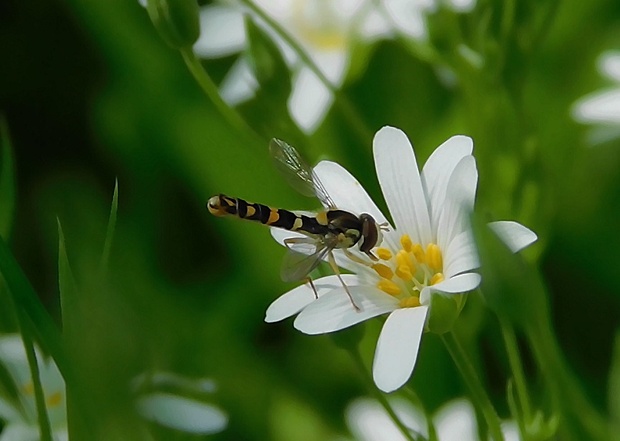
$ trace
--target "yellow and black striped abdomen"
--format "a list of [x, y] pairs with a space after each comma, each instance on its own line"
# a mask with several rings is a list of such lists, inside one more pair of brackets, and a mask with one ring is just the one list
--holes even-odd
[[287, 210], [274, 208], [263, 204], [251, 203], [239, 198], [234, 198], [222, 194], [211, 197], [207, 203], [207, 208], [212, 215], [219, 216], [224, 216], [229, 215], [238, 217], [244, 219], [261, 222], [266, 225], [296, 231], [298, 230], [313, 234], [326, 234], [328, 231], [327, 226], [319, 224], [315, 218], [303, 215], [299, 215]]

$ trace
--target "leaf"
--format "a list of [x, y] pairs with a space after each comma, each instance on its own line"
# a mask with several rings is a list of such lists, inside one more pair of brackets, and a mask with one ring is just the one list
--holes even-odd
[[66, 249], [64, 235], [61, 224], [59, 219], [57, 219], [58, 227], [59, 246], [58, 257], [58, 273], [60, 300], [64, 337], [71, 344], [75, 335], [76, 331], [79, 327], [76, 323], [80, 316], [79, 311], [79, 303], [78, 292], [74, 277], [70, 266]]
[[620, 440], [620, 330], [616, 334], [611, 367], [608, 383], [608, 394], [610, 418], [612, 426], [612, 433], [616, 433], [614, 440]]
[[13, 150], [7, 123], [5, 118], [1, 115], [0, 120], [0, 236], [6, 240], [8, 240], [11, 230], [15, 209], [15, 186], [15, 176], [14, 167]]
[[481, 292], [488, 306], [500, 316], [508, 319], [516, 325], [526, 328], [530, 325], [534, 326], [536, 322], [548, 320], [548, 296], [540, 275], [533, 267], [526, 263], [520, 255], [513, 253], [495, 233], [483, 222], [479, 219], [474, 219], [473, 223], [476, 242], [480, 256], [482, 281]]
[[118, 180], [116, 180], [114, 190], [111, 207], [102, 254], [101, 258], [100, 269], [101, 275], [104, 276], [107, 270], [111, 250], [111, 246], [116, 226], [118, 206]]

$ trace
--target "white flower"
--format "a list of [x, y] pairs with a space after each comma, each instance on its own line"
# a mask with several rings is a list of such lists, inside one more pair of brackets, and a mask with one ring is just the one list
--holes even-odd
[[[389, 32], [387, 23], [374, 8], [371, 0], [280, 0], [276, 2], [268, 0], [255, 0], [254, 3], [264, 11], [281, 26], [297, 41], [333, 86], [340, 87], [348, 70], [352, 45], [358, 41], [374, 39]], [[237, 1], [232, 0], [207, 6], [201, 9], [201, 36], [194, 46], [195, 54], [204, 58], [212, 58], [235, 54], [242, 51], [246, 45], [246, 35], [243, 20], [244, 13], [266, 30], [280, 49], [292, 73], [293, 89], [288, 101], [289, 112], [297, 124], [308, 132], [313, 132], [322, 121], [334, 98], [329, 90], [301, 60], [282, 38], [270, 29], [258, 15]], [[221, 85], [221, 92], [224, 99], [229, 105], [236, 105], [251, 98], [258, 86], [246, 57], [242, 55], [236, 62]]]
[[[377, 401], [366, 398], [359, 398], [352, 402], [346, 409], [346, 421], [356, 441], [402, 441], [407, 440], [383, 408]], [[437, 410], [432, 419], [436, 432], [438, 441], [474, 441], [479, 440], [477, 424], [475, 413], [471, 403], [463, 398], [450, 401]], [[426, 419], [423, 413], [408, 402], [401, 399], [389, 400], [401, 422], [415, 434], [419, 434], [428, 439], [428, 432]], [[520, 437], [515, 422], [502, 422], [501, 428], [506, 441], [518, 441]]]
[[[27, 358], [21, 337], [15, 334], [0, 337], [0, 362], [7, 370], [18, 394], [15, 402], [15, 397], [0, 397], [0, 418], [4, 423], [4, 427], [0, 435], [0, 441], [34, 441], [39, 440], [39, 431], [34, 390]], [[68, 439], [67, 428], [65, 383], [56, 365], [53, 360], [43, 356], [35, 346], [35, 350], [40, 372], [40, 379], [44, 394], [47, 411], [54, 440], [59, 441]]]
[[[612, 126], [616, 126], [620, 125], [620, 52], [609, 51], [602, 53], [598, 60], [598, 68], [601, 73], [615, 83], [614, 85], [602, 90], [587, 95], [581, 98], [573, 105], [572, 114], [575, 120], [582, 123]], [[604, 132], [599, 135], [607, 137]], [[616, 130], [615, 137], [620, 134]], [[598, 142], [604, 141], [604, 139], [599, 139]]]
[[[472, 140], [465, 136], [453, 136], [434, 151], [420, 173], [411, 144], [403, 132], [391, 127], [384, 127], [375, 136], [373, 146], [377, 177], [395, 225], [385, 232], [382, 246], [374, 250], [380, 261], [367, 266], [350, 260], [339, 250], [334, 251], [338, 265], [353, 273], [343, 277], [360, 312], [354, 309], [342, 286], [334, 276], [323, 277], [314, 282], [320, 297], [316, 300], [312, 289], [306, 285], [300, 286], [280, 297], [267, 310], [266, 321], [273, 322], [300, 312], [294, 323], [295, 327], [306, 334], [319, 334], [337, 331], [381, 314], [389, 314], [381, 332], [374, 357], [373, 374], [375, 382], [382, 391], [389, 392], [400, 387], [409, 379], [415, 364], [433, 293], [448, 295], [468, 292], [478, 287], [481, 276], [473, 271], [480, 265], [468, 220], [473, 207], [477, 183], [477, 172]], [[356, 179], [336, 163], [323, 161], [314, 170], [338, 207], [356, 214], [368, 213], [379, 223], [388, 222]], [[536, 234], [515, 222], [493, 222], [490, 226], [515, 252], [536, 241]], [[292, 232], [273, 229], [272, 234], [281, 244]]]
[[[141, 375], [135, 378], [132, 383], [132, 388], [139, 392], [136, 402], [136, 408], [143, 417], [148, 420], [169, 428], [188, 433], [205, 435], [220, 432], [225, 429], [228, 423], [228, 416], [220, 409], [214, 405], [205, 402], [197, 397], [215, 392], [216, 388], [215, 383], [209, 379], [191, 379], [168, 372], [157, 372], [150, 375]], [[174, 394], [169, 390], [175, 390]]]

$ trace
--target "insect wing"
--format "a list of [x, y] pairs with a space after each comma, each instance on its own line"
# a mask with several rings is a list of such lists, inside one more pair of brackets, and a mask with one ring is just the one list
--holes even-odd
[[317, 197], [325, 207], [335, 208], [335, 204], [314, 172], [312, 168], [305, 162], [296, 149], [284, 141], [275, 138], [270, 141], [270, 153], [274, 161], [276, 167], [292, 187], [302, 194], [309, 197]]
[[291, 282], [302, 280], [320, 264], [325, 256], [331, 250], [326, 245], [308, 237], [307, 241], [296, 242], [291, 244], [288, 248], [282, 263], [281, 274], [282, 281]]

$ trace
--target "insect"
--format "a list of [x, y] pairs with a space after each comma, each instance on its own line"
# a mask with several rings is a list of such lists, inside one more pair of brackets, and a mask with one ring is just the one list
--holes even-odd
[[318, 198], [326, 208], [315, 215], [299, 214], [291, 211], [271, 207], [220, 194], [210, 198], [206, 205], [210, 213], [216, 216], [232, 216], [299, 233], [303, 235], [285, 239], [284, 243], [288, 250], [283, 262], [281, 274], [283, 281], [290, 282], [305, 280], [309, 282], [316, 296], [319, 296], [309, 275], [325, 258], [341, 282], [354, 308], [359, 311], [348, 288], [342, 279], [332, 250], [341, 249], [347, 257], [357, 262], [370, 266], [368, 262], [352, 253], [349, 249], [355, 246], [373, 261], [378, 260], [371, 250], [383, 240], [381, 230], [386, 228], [386, 224], [378, 224], [370, 214], [364, 213], [359, 216], [338, 208], [313, 170], [292, 146], [281, 140], [273, 138], [268, 148], [276, 166], [291, 186], [304, 195]]

